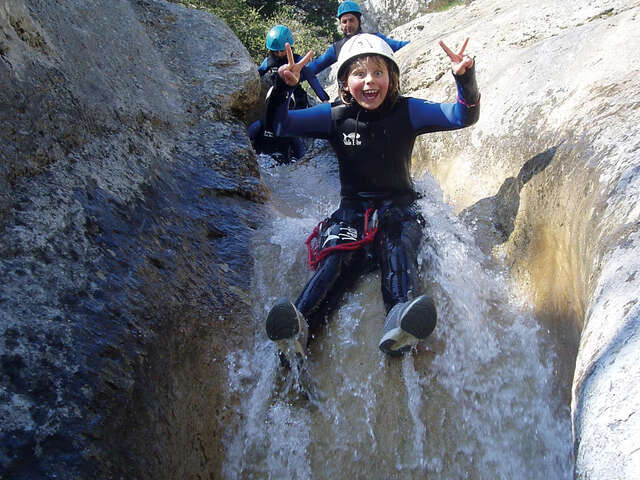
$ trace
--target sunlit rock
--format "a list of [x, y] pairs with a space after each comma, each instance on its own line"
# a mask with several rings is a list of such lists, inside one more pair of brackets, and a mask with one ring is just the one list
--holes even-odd
[[[640, 53], [629, 45], [640, 44], [638, 3], [631, 1], [520, 1], [513, 3], [477, 0], [446, 12], [423, 16], [391, 32], [396, 38], [411, 39], [411, 43], [396, 54], [402, 65], [404, 91], [436, 100], [456, 99], [444, 55], [437, 43], [440, 38], [454, 49], [470, 36], [467, 53], [476, 57], [478, 80], [482, 94], [480, 122], [462, 133], [422, 137], [416, 158], [416, 170], [430, 169], [442, 185], [445, 193], [465, 220], [474, 226], [480, 245], [486, 249], [504, 242], [499, 251], [529, 294], [541, 318], [562, 329], [570, 344], [580, 342], [573, 377], [573, 414], [577, 476], [581, 478], [633, 478], [640, 475], [640, 419], [640, 363], [630, 360], [638, 357], [639, 316], [637, 306], [640, 287], [638, 272], [639, 177], [637, 165], [640, 137], [640, 86], [636, 67]], [[553, 149], [555, 155], [524, 184], [513, 182], [530, 160]], [[565, 351], [567, 365], [571, 365], [572, 348]]]

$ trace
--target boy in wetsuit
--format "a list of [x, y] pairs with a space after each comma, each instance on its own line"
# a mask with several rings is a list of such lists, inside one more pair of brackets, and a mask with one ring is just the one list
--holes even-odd
[[[270, 29], [266, 37], [265, 45], [269, 52], [269, 56], [264, 59], [258, 70], [260, 77], [266, 80], [269, 87], [273, 85], [277, 76], [278, 67], [287, 63], [287, 56], [285, 52], [285, 44], [294, 45], [294, 40], [289, 28], [283, 25], [276, 25]], [[290, 153], [297, 159], [301, 158], [305, 152], [304, 142], [298, 137], [283, 139], [274, 139], [271, 131], [263, 129], [263, 121], [257, 120], [248, 127], [248, 133], [255, 150], [259, 153], [274, 153], [274, 150], [284, 155], [284, 162], [288, 162]], [[307, 81], [321, 101], [328, 101], [329, 97], [314, 74], [306, 67], [301, 70], [301, 79]], [[299, 83], [293, 91], [293, 103], [290, 108], [297, 109], [309, 108], [309, 100], [306, 92]], [[293, 57], [296, 62], [301, 59], [300, 55], [294, 54]]]
[[[434, 330], [437, 316], [433, 300], [420, 292], [417, 257], [423, 233], [424, 222], [416, 202], [418, 197], [410, 177], [411, 155], [416, 136], [424, 133], [457, 129], [472, 125], [479, 117], [479, 95], [475, 79], [474, 60], [464, 54], [468, 38], [458, 53], [454, 53], [443, 42], [439, 43], [451, 60], [458, 96], [456, 103], [435, 103], [399, 95], [399, 68], [387, 43], [375, 35], [359, 34], [343, 45], [339, 60], [338, 79], [342, 103], [336, 105], [322, 104], [303, 111], [287, 111], [286, 104], [291, 87], [297, 84], [300, 71], [312, 55], [310, 51], [300, 62], [295, 63], [287, 46], [288, 63], [280, 68], [274, 92], [274, 132], [284, 135], [306, 135], [329, 140], [338, 158], [341, 187], [340, 207], [323, 223], [320, 254], [325, 249], [333, 249], [319, 261], [318, 268], [294, 303], [285, 298], [279, 299], [269, 312], [266, 323], [267, 334], [284, 352], [292, 340], [296, 351], [304, 358], [309, 329], [317, 328], [345, 290], [364, 272], [380, 267], [382, 294], [387, 314], [378, 348], [389, 355], [398, 357]], [[377, 229], [372, 237], [370, 227], [365, 228], [377, 215]], [[353, 245], [354, 241], [360, 243], [356, 249], [340, 245]], [[365, 236], [373, 240], [362, 242]]]

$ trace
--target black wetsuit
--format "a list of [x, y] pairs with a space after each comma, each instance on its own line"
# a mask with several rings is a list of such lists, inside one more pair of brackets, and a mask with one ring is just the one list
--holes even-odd
[[338, 157], [341, 187], [341, 203], [326, 223], [330, 226], [341, 222], [362, 231], [365, 212], [368, 208], [379, 209], [379, 229], [374, 241], [355, 251], [332, 253], [322, 261], [296, 301], [296, 307], [305, 315], [311, 329], [317, 327], [325, 316], [336, 304], [343, 292], [363, 273], [380, 267], [382, 294], [387, 312], [394, 304], [409, 300], [420, 294], [417, 257], [423, 235], [424, 222], [416, 202], [417, 197], [410, 174], [412, 149], [417, 135], [429, 132], [458, 129], [475, 123], [479, 115], [479, 97], [473, 68], [461, 76], [456, 76], [458, 99], [456, 103], [440, 104], [414, 98], [400, 97], [388, 111], [363, 109], [358, 104], [332, 106], [325, 104], [300, 111], [286, 111], [286, 86], [278, 81], [273, 102], [279, 106], [273, 114], [275, 133], [286, 135], [305, 135], [329, 140]]
[[[257, 153], [278, 154], [282, 155], [284, 164], [289, 162], [291, 155], [299, 160], [304, 154], [306, 149], [301, 139], [297, 137], [285, 138], [273, 138], [268, 130], [262, 127], [266, 124], [264, 119], [253, 122], [248, 129], [248, 134]], [[273, 86], [278, 75], [278, 68], [287, 62], [287, 58], [270, 55], [263, 60], [258, 70], [260, 76], [268, 86]], [[313, 72], [305, 66], [301, 72], [301, 81], [307, 81], [321, 101], [330, 99]], [[300, 83], [294, 88], [292, 97], [294, 101], [290, 108], [297, 109], [304, 109], [309, 107], [309, 97]], [[299, 62], [302, 57], [294, 53], [294, 60]]]

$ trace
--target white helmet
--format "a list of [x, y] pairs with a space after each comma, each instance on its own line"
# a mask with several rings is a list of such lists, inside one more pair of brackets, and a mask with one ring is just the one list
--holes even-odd
[[376, 35], [365, 33], [355, 35], [346, 42], [341, 48], [338, 59], [338, 70], [337, 77], [340, 78], [341, 71], [346, 64], [352, 59], [359, 56], [374, 54], [380, 55], [389, 59], [399, 72], [399, 67], [394, 58], [392, 48], [382, 39]]

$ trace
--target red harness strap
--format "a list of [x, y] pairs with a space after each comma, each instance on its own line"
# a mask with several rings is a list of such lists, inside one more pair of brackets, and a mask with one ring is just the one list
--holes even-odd
[[369, 223], [369, 218], [371, 214], [375, 209], [371, 208], [366, 210], [362, 238], [358, 240], [324, 248], [320, 248], [319, 243], [320, 234], [324, 226], [324, 222], [320, 222], [314, 229], [305, 242], [307, 246], [307, 263], [309, 268], [313, 270], [317, 270], [319, 263], [330, 254], [339, 251], [350, 251], [358, 249], [364, 245], [373, 241], [378, 230], [377, 221], [377, 217], [371, 226]]

